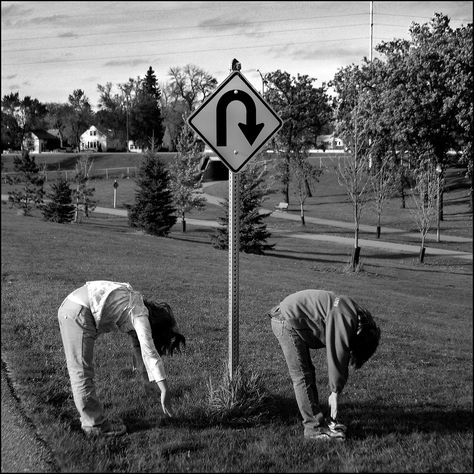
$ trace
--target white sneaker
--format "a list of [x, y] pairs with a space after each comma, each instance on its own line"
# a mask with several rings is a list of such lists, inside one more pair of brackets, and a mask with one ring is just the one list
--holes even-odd
[[120, 436], [126, 433], [126, 429], [125, 425], [121, 422], [116, 422], [112, 424], [111, 422], [107, 420], [99, 426], [89, 427], [81, 427], [86, 436], [105, 436], [107, 437]]

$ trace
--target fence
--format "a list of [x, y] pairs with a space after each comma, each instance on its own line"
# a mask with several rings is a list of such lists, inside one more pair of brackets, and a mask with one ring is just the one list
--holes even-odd
[[[118, 168], [110, 168], [96, 169], [92, 168], [89, 173], [89, 178], [101, 179], [132, 178], [137, 176], [137, 167], [120, 167]], [[39, 172], [44, 176], [46, 181], [51, 180], [56, 180], [63, 176], [66, 180], [70, 180], [74, 178], [76, 171], [74, 170], [43, 170]], [[6, 184], [8, 176], [13, 177], [22, 174], [17, 172], [1, 172], [1, 180]]]

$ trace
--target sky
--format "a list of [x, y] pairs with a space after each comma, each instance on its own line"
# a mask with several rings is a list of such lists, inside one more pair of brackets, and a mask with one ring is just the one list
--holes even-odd
[[258, 91], [262, 88], [261, 74], [278, 70], [285, 71], [291, 75], [304, 74], [316, 79], [316, 87], [331, 80], [338, 70], [351, 64], [361, 64], [364, 57], [378, 57], [374, 47], [381, 42], [401, 38], [410, 39], [409, 29], [413, 22], [427, 24], [437, 12], [448, 15], [452, 29], [472, 23], [473, 1], [430, 2], [352, 1], [218, 1], [1, 1], [1, 96], [18, 91], [21, 98], [29, 96], [43, 102], [68, 103], [68, 96], [76, 89], [82, 89], [95, 110], [99, 96], [97, 85], [113, 84], [114, 91], [118, 92], [117, 85], [131, 78], [144, 77], [151, 65], [161, 86], [170, 81], [169, 68], [192, 64], [211, 74], [219, 84], [229, 75], [233, 57], [242, 63], [242, 73]]

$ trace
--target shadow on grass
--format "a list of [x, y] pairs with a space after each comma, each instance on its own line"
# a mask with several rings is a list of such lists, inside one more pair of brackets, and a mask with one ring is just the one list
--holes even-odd
[[345, 413], [347, 417], [348, 429], [351, 438], [366, 438], [369, 434], [378, 436], [391, 434], [434, 433], [444, 435], [459, 433], [472, 433], [473, 416], [471, 411], [464, 409], [451, 409], [445, 406], [425, 405], [388, 406], [384, 405], [366, 404], [362, 405], [354, 405], [345, 407]]
[[[383, 436], [393, 434], [407, 435], [413, 433], [435, 433], [439, 435], [446, 435], [458, 433], [472, 433], [473, 413], [467, 409], [451, 409], [445, 406], [427, 405], [393, 406], [370, 404], [344, 406], [344, 421], [348, 426], [348, 436], [352, 439], [364, 439], [368, 436]], [[197, 409], [190, 415], [180, 416], [170, 419], [143, 420], [137, 419], [133, 421], [125, 415], [124, 417], [129, 433], [146, 430], [157, 426], [203, 430], [215, 428], [228, 429], [238, 429], [272, 425], [289, 426], [301, 423], [301, 418], [299, 414], [295, 399], [271, 395], [258, 410], [245, 416], [212, 416], [204, 409]]]

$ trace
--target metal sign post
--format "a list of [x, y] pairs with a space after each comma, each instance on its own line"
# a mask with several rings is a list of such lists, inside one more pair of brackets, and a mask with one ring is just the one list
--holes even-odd
[[116, 202], [117, 192], [118, 184], [117, 180], [115, 180], [113, 185], [114, 189], [113, 206], [114, 210], [116, 207]]
[[229, 309], [228, 313], [229, 317], [229, 359], [228, 366], [231, 380], [235, 371], [239, 363], [239, 248], [240, 244], [239, 233], [240, 229], [239, 220], [239, 174], [229, 170], [229, 232], [228, 236], [229, 242], [229, 262], [228, 272], [229, 278], [228, 299]]
[[240, 63], [235, 59], [232, 64], [232, 72], [206, 100], [188, 119], [189, 126], [213, 149], [229, 170], [229, 222], [228, 226], [229, 248], [229, 370], [231, 380], [239, 362], [239, 251], [240, 247], [239, 236], [240, 231], [239, 218], [239, 172], [252, 157], [257, 154], [270, 139], [282, 126], [283, 122], [262, 97], [240, 72]]

